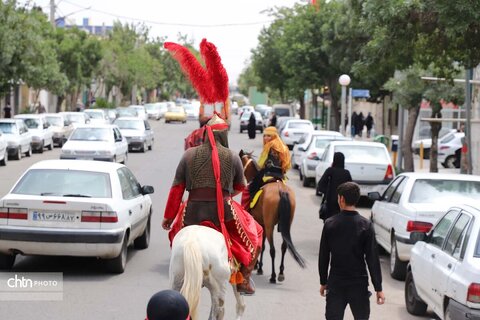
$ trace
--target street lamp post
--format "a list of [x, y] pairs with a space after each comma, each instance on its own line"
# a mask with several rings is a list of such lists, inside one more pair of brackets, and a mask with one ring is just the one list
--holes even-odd
[[351, 80], [351, 79], [348, 75], [344, 74], [339, 77], [339, 83], [342, 87], [341, 96], [341, 119], [340, 128], [341, 128], [340, 132], [346, 135], [345, 127], [345, 123], [346, 103], [346, 87], [350, 84]]

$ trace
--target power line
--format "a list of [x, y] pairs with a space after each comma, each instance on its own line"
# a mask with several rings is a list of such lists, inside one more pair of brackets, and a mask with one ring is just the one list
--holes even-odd
[[89, 7], [87, 8], [75, 3], [65, 0], [61, 0], [64, 2], [85, 10], [88, 10], [94, 12], [100, 13], [105, 15], [114, 17], [119, 19], [123, 19], [141, 22], [157, 25], [175, 26], [190, 27], [208, 28], [219, 27], [228, 27], [241, 26], [256, 25], [268, 23], [274, 21], [272, 20], [258, 21], [254, 22], [236, 23], [214, 24], [196, 24], [180, 23], [162, 22], [142, 19], [138, 18], [119, 15]]

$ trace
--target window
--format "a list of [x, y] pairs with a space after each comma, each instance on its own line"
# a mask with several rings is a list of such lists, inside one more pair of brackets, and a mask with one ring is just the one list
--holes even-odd
[[375, 163], [389, 163], [390, 161], [388, 154], [385, 147], [370, 146], [364, 145], [355, 145], [351, 144], [345, 145], [344, 144], [335, 146], [335, 152], [341, 152], [345, 155], [346, 162]]
[[457, 220], [454, 225], [446, 241], [445, 242], [445, 246], [444, 251], [458, 259], [460, 256], [460, 250], [462, 246], [465, 235], [468, 228], [468, 225], [470, 221], [470, 217], [466, 214], [462, 214]]
[[124, 167], [117, 170], [119, 179], [120, 181], [122, 191], [122, 195], [124, 199], [131, 199], [136, 197], [141, 194], [140, 190], [140, 186], [139, 184], [133, 175], [130, 170], [125, 167]]
[[440, 248], [442, 247], [445, 239], [451, 226], [458, 214], [458, 211], [452, 210], [447, 213], [438, 223], [433, 230], [430, 243]]
[[471, 181], [455, 180], [419, 179], [416, 180], [411, 192], [409, 202], [414, 203], [428, 203], [445, 202], [449, 201], [457, 203], [461, 203], [463, 199], [470, 200], [477, 200], [480, 196], [480, 181]]
[[328, 152], [329, 154], [330, 145], [328, 145], [325, 149], [325, 150], [322, 156], [321, 161], [325, 161], [327, 160]]
[[405, 188], [405, 186], [408, 180], [408, 178], [404, 178], [398, 186], [394, 192], [392, 196], [390, 201], [393, 203], [399, 203], [399, 201]]
[[384, 193], [382, 197], [385, 201], [389, 202], [396, 188], [404, 178], [403, 176], [399, 176], [401, 177], [397, 177], [387, 188]]
[[114, 140], [116, 141], [120, 140], [121, 142], [122, 138], [120, 131], [116, 128], [115, 127], [113, 131], [114, 135]]

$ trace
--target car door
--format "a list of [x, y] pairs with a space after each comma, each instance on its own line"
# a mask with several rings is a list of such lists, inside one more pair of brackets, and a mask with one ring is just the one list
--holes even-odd
[[389, 185], [382, 196], [381, 200], [377, 200], [372, 208], [372, 220], [374, 224], [377, 242], [389, 252], [390, 252], [391, 241], [390, 240], [391, 236], [390, 232], [392, 225], [392, 214], [398, 206], [398, 203], [391, 203], [392, 198], [397, 188], [401, 183], [404, 179], [404, 176], [399, 176], [393, 181]]
[[148, 147], [149, 146], [153, 145], [153, 130], [151, 128], [150, 123], [149, 125], [148, 121], [144, 120], [145, 132], [145, 134]]
[[128, 148], [128, 144], [118, 128], [113, 128], [114, 133], [115, 149], [115, 154], [118, 162], [120, 158], [122, 161], [124, 161], [127, 153]]
[[422, 290], [426, 301], [433, 309], [438, 308], [438, 288], [433, 286], [433, 282], [440, 281], [434, 277], [439, 275], [438, 271], [433, 276], [434, 265], [443, 260], [440, 257], [443, 251], [445, 241], [451, 228], [459, 214], [458, 209], [453, 209], [443, 216], [430, 233], [428, 238], [427, 243], [424, 247], [424, 252], [417, 257], [418, 258], [415, 264], [417, 271], [417, 275], [414, 280], [418, 283], [419, 290]]
[[31, 139], [31, 135], [23, 121], [19, 121], [17, 124], [19, 129], [20, 139], [20, 141], [22, 152], [25, 152], [30, 149]]
[[459, 263], [462, 245], [470, 223], [472, 219], [470, 215], [466, 213], [462, 213], [455, 222], [451, 228], [447, 237], [444, 242], [442, 251], [435, 255], [435, 263], [431, 265], [432, 271], [431, 270], [432, 278], [436, 280], [432, 282], [432, 288], [434, 299], [434, 303], [432, 307], [437, 314], [442, 314], [444, 297], [449, 290], [451, 284], [449, 280]]
[[121, 186], [123, 199], [127, 202], [127, 209], [124, 214], [128, 215], [128, 220], [131, 227], [131, 239], [135, 239], [143, 229], [142, 226], [142, 222], [145, 221], [146, 222], [145, 216], [145, 212], [144, 197], [141, 193], [140, 186], [135, 178], [131, 172], [127, 167], [123, 167], [117, 170], [118, 175]]

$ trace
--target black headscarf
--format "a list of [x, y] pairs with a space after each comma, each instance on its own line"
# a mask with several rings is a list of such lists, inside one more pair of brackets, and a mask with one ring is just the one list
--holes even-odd
[[337, 168], [341, 168], [344, 169], [345, 165], [345, 157], [343, 153], [341, 152], [335, 152], [334, 155], [332, 166], [333, 167]]
[[186, 320], [189, 315], [189, 308], [188, 304], [186, 300], [179, 292], [172, 290], [163, 290], [153, 295], [150, 299], [147, 306], [147, 320]]

